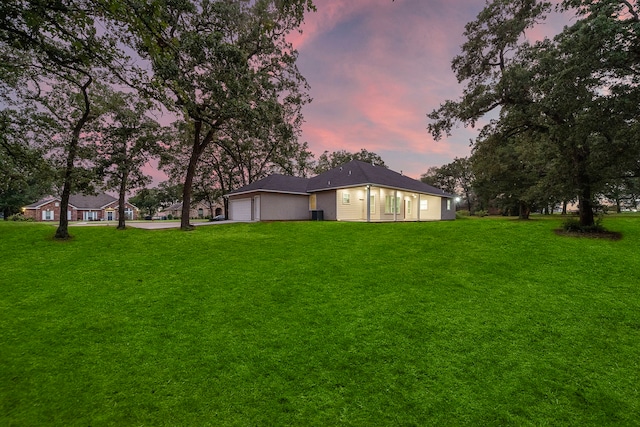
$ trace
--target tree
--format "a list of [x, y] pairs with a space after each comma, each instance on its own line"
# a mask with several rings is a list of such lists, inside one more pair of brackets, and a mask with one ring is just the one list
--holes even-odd
[[44, 157], [41, 137], [44, 136], [38, 130], [44, 124], [38, 123], [32, 123], [32, 115], [18, 115], [13, 110], [1, 110], [0, 115], [0, 169], [3, 173], [0, 183], [0, 209], [6, 221], [10, 215], [20, 212], [21, 207], [38, 199], [51, 191], [53, 178], [53, 171], [51, 166]]
[[543, 150], [543, 141], [529, 138], [524, 134], [509, 138], [503, 139], [500, 134], [493, 134], [477, 140], [471, 159], [471, 165], [476, 177], [474, 188], [487, 205], [491, 202], [496, 204], [506, 213], [517, 213], [520, 219], [528, 219], [530, 213], [536, 206], [548, 204], [548, 198], [553, 196], [553, 185], [546, 185], [547, 164], [544, 156], [539, 153]]
[[107, 111], [102, 117], [98, 127], [99, 139], [95, 145], [98, 152], [96, 162], [99, 176], [105, 180], [104, 189], [109, 190], [116, 190], [118, 194], [118, 229], [125, 229], [125, 209], [126, 193], [149, 183], [152, 179], [142, 172], [142, 167], [153, 157], [157, 155], [160, 148], [157, 142], [162, 138], [161, 129], [158, 123], [146, 115], [150, 107], [149, 102], [141, 100], [133, 95], [119, 92], [113, 92], [106, 101], [106, 106]]
[[[50, 117], [52, 125], [57, 126], [57, 134], [50, 142], [58, 146], [63, 160], [61, 182], [62, 190], [60, 207], [62, 212], [67, 212], [70, 193], [77, 188], [76, 178], [86, 175], [78, 167], [78, 157], [82, 150], [81, 141], [86, 127], [95, 117], [92, 110], [96, 83], [107, 80], [106, 69], [115, 69], [123, 56], [116, 47], [117, 43], [108, 33], [96, 31], [96, 5], [90, 1], [59, 0], [54, 2], [43, 0], [5, 0], [0, 7], [0, 53], [3, 59], [0, 65], [1, 94], [5, 100], [24, 109], [34, 108]], [[67, 215], [62, 214], [55, 235], [59, 240], [69, 238]]]
[[465, 35], [469, 39], [463, 46], [463, 54], [454, 59], [453, 68], [460, 82], [467, 81], [467, 86], [460, 101], [448, 101], [428, 116], [434, 121], [429, 124], [429, 129], [436, 139], [450, 132], [456, 120], [470, 126], [490, 111], [500, 108], [500, 116], [482, 129], [483, 139], [491, 137], [504, 142], [526, 135], [527, 140], [549, 141], [545, 150], [532, 153], [540, 156], [537, 161], [547, 161], [546, 181], [554, 177], [554, 184], [569, 183], [579, 201], [581, 226], [594, 225], [595, 196], [605, 183], [613, 165], [624, 168], [630, 167], [628, 159], [638, 153], [638, 139], [630, 137], [630, 129], [637, 127], [638, 85], [638, 61], [637, 46], [631, 43], [638, 40], [638, 16], [634, 6], [626, 2], [566, 2], [565, 6], [582, 7], [574, 24], [567, 27], [552, 40], [545, 39], [532, 45], [524, 39], [524, 33], [549, 12], [549, 3], [521, 0], [515, 1], [497, 0], [489, 4], [474, 22], [467, 25]]
[[129, 202], [145, 212], [146, 216], [153, 217], [157, 212], [161, 204], [159, 198], [159, 191], [154, 188], [150, 189], [146, 188], [142, 188], [136, 192], [135, 196], [130, 198]]
[[[312, 5], [310, 0], [205, 1], [194, 0], [181, 2], [132, 2], [134, 10], [129, 10], [119, 18], [128, 23], [127, 31], [131, 33], [131, 44], [144, 59], [150, 61], [154, 75], [147, 88], [170, 109], [179, 113], [192, 130], [189, 161], [184, 175], [182, 229], [191, 229], [188, 212], [192, 196], [193, 182], [199, 160], [207, 148], [213, 144], [224, 148], [230, 129], [241, 129], [256, 139], [263, 139], [266, 133], [294, 128], [301, 122], [300, 107], [307, 99], [305, 91], [306, 83], [294, 64], [298, 54], [286, 40], [286, 35], [297, 28]], [[292, 138], [296, 132], [289, 132]]]
[[158, 186], [158, 200], [161, 208], [163, 209], [180, 202], [183, 190], [183, 186], [180, 184], [174, 184], [169, 181], [163, 181]]
[[444, 190], [452, 194], [462, 194], [467, 204], [467, 208], [471, 213], [474, 197], [473, 190], [475, 179], [469, 158], [458, 158], [456, 157], [452, 163], [446, 164], [440, 167], [432, 167], [426, 173], [421, 176], [421, 181]]
[[362, 148], [359, 152], [352, 153], [345, 150], [340, 150], [329, 153], [328, 151], [324, 151], [319, 157], [314, 169], [316, 174], [320, 174], [350, 161], [357, 160], [373, 164], [379, 166], [387, 168], [387, 167], [381, 157], [375, 153]]

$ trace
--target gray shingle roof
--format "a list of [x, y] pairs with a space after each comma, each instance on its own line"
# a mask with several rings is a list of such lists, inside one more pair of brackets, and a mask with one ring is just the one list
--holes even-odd
[[31, 204], [25, 206], [25, 208], [30, 209], [34, 209], [46, 204], [54, 200], [59, 200], [59, 198], [53, 197], [47, 197]]
[[70, 195], [69, 202], [70, 204], [78, 209], [99, 209], [117, 200], [116, 198], [105, 193], [101, 193], [97, 195], [92, 195], [74, 194]]
[[[72, 194], [69, 198], [69, 204], [74, 207], [81, 210], [92, 209], [100, 209], [113, 202], [119, 200], [105, 193], [101, 193], [97, 195], [92, 195]], [[26, 206], [26, 208], [36, 208], [54, 200], [60, 200], [60, 197], [49, 197]]]
[[323, 190], [365, 185], [367, 184], [392, 188], [400, 190], [406, 190], [448, 197], [454, 197], [442, 190], [406, 176], [381, 166], [375, 166], [370, 163], [354, 160], [336, 168], [330, 170], [310, 179], [307, 192], [315, 192]]
[[240, 188], [229, 193], [229, 195], [240, 194], [256, 191], [278, 192], [282, 193], [299, 194], [307, 194], [308, 179], [305, 178], [278, 174], [274, 174]]
[[307, 194], [325, 190], [368, 185], [382, 186], [402, 190], [407, 190], [450, 198], [454, 196], [434, 187], [386, 168], [357, 160], [353, 160], [341, 166], [328, 171], [310, 179], [276, 174], [272, 175], [231, 192], [227, 195], [235, 195], [258, 191], [277, 192], [297, 194]]

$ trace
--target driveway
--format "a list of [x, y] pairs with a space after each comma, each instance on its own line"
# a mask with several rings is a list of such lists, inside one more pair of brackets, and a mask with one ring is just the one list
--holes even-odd
[[[130, 227], [144, 229], [161, 229], [180, 228], [180, 221], [160, 221], [127, 221], [125, 226]], [[70, 226], [117, 226], [117, 221], [94, 221], [89, 222], [80, 222], [70, 223]], [[205, 226], [212, 225], [233, 223], [237, 221], [226, 220], [222, 221], [212, 221], [200, 222], [192, 221], [191, 224], [195, 226]]]

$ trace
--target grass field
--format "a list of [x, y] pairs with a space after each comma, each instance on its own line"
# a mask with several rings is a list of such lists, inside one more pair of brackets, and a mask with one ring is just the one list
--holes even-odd
[[0, 425], [237, 426], [587, 425], [640, 425], [640, 217], [610, 217], [603, 225], [624, 235], [619, 241], [559, 237], [553, 233], [561, 218], [527, 220], [483, 218], [451, 222], [383, 224], [316, 222], [229, 224], [198, 228], [194, 231], [128, 229], [120, 232], [108, 227], [72, 228], [72, 241], [53, 242], [54, 227], [39, 224], [0, 223]]

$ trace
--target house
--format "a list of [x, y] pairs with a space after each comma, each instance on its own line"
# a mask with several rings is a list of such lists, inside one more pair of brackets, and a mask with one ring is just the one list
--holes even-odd
[[[194, 219], [211, 218], [223, 214], [223, 205], [215, 204], [212, 210], [208, 203], [201, 201], [191, 207], [189, 215], [190, 219]], [[166, 220], [170, 214], [172, 218], [180, 218], [182, 215], [182, 209], [183, 205], [182, 202], [178, 202], [162, 210], [157, 215]]]
[[[94, 195], [72, 194], [69, 198], [69, 207], [67, 213], [67, 217], [69, 221], [114, 221], [118, 220], [118, 199], [105, 193]], [[36, 221], [59, 221], [60, 217], [60, 197], [48, 197], [23, 208], [24, 215], [28, 218], [32, 218]], [[125, 217], [129, 220], [133, 220], [138, 219], [138, 209], [133, 205], [127, 202], [125, 204]]]
[[309, 179], [275, 174], [233, 191], [226, 195], [229, 202], [229, 219], [241, 221], [290, 220], [322, 219], [327, 220], [380, 222], [387, 221], [418, 221], [451, 220], [455, 219], [455, 211], [454, 196], [436, 188], [383, 167], [355, 160]]

